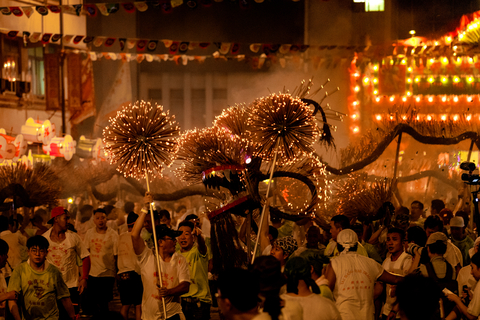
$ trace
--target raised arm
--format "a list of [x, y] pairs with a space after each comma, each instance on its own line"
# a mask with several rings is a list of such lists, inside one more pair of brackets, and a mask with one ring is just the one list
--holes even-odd
[[142, 209], [137, 220], [136, 221], [132, 229], [131, 235], [132, 237], [132, 242], [135, 254], [138, 255], [142, 253], [145, 247], [145, 243], [140, 236], [141, 231], [143, 227], [146, 214], [149, 214], [148, 209], [149, 205], [153, 200], [153, 198], [149, 192], [146, 192], [144, 199], [144, 209]]

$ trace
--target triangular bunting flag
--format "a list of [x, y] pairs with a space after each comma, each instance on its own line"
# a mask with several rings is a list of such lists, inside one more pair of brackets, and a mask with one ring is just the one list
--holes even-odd
[[106, 38], [104, 37], [95, 37], [94, 42], [93, 40], [93, 45], [96, 47], [100, 47], [102, 45]]
[[48, 6], [48, 7], [52, 13], [60, 13], [60, 11], [61, 11], [59, 6], [53, 5], [52, 5]]
[[65, 35], [63, 40], [65, 44], [67, 44], [71, 43], [72, 39], [73, 41], [74, 36], [72, 35]]
[[181, 42], [179, 46], [179, 50], [178, 48], [179, 53], [183, 53], [187, 52], [189, 44], [188, 42]]
[[77, 44], [81, 42], [84, 37], [83, 35], [78, 35], [74, 37], [73, 42], [75, 44]]
[[143, 12], [147, 10], [148, 9], [148, 5], [144, 1], [140, 1], [138, 2], [134, 2], [134, 4], [138, 11]]
[[253, 44], [251, 44], [250, 47], [249, 47], [252, 52], [257, 53], [259, 50], [261, 46], [261, 44], [257, 43]]
[[12, 39], [16, 38], [16, 37], [19, 32], [20, 31], [16, 31], [12, 30], [13, 31], [9, 31], [7, 34], [7, 37]]
[[164, 13], [171, 13], [173, 10], [170, 0], [162, 0], [162, 2], [160, 4], [161, 8]]
[[135, 12], [135, 5], [131, 2], [124, 2], [126, 3], [122, 3], [122, 6], [126, 12], [131, 13]]
[[75, 4], [77, 5], [73, 5], [73, 8], [75, 9], [75, 13], [78, 17], [79, 16], [82, 10], [82, 5], [80, 4]]
[[76, 15], [76, 12], [74, 7], [72, 6], [67, 5], [63, 5], [62, 7], [61, 5], [61, 9], [63, 13], [68, 14]]
[[152, 62], [153, 60], [153, 56], [150, 54], [145, 54], [145, 60], [148, 62]]
[[119, 38], [119, 43], [121, 51], [123, 51], [125, 47], [126, 39], [127, 38]]
[[51, 38], [51, 42], [55, 42], [59, 41], [62, 37], [62, 34], [54, 34]]
[[119, 9], [119, 4], [117, 3], [109, 3], [107, 4], [106, 5], [107, 9], [110, 14], [112, 14], [116, 13]]
[[107, 16], [109, 15], [108, 9], [105, 3], [97, 3], [96, 5], [98, 9], [101, 13], [102, 15]]
[[137, 54], [137, 55], [136, 59], [138, 63], [141, 63], [144, 59], [144, 55], [142, 54]]
[[10, 8], [8, 7], [0, 7], [0, 12], [4, 15], [10, 15], [11, 13]]
[[31, 32], [23, 31], [23, 38], [22, 36], [23, 40], [24, 46], [27, 46], [28, 42], [28, 39], [30, 35], [30, 33]]
[[161, 40], [164, 44], [165, 48], [169, 48], [173, 43], [173, 41], [171, 40]]
[[83, 42], [87, 44], [93, 41], [95, 38], [94, 36], [86, 36], [83, 40]]
[[32, 17], [31, 16], [34, 12], [34, 11], [33, 7], [23, 7], [21, 8], [27, 17], [28, 18]]
[[104, 44], [107, 47], [109, 47], [113, 45], [116, 40], [116, 38], [107, 38]]
[[147, 49], [147, 50], [152, 52], [156, 50], [158, 42], [157, 40], [151, 40], [148, 42]]
[[231, 43], [221, 43], [221, 45], [219, 49], [219, 52], [224, 55], [228, 53], [229, 53], [231, 45]]
[[240, 48], [240, 44], [236, 43], [234, 43], [231, 47], [231, 54], [233, 55], [237, 55], [239, 52]]
[[41, 33], [39, 32], [36, 32], [32, 33], [29, 37], [29, 41], [32, 43], [36, 43], [40, 40], [41, 36]]
[[127, 39], [127, 48], [129, 49], [133, 49], [136, 45], [136, 41], [137, 43], [136, 39]]
[[138, 40], [137, 43], [137, 50], [140, 51], [144, 51], [147, 45], [147, 40]]
[[177, 53], [179, 44], [178, 42], [173, 42], [169, 48], [169, 53], [172, 54], [172, 55]]
[[50, 33], [46, 33], [42, 35], [41, 41], [44, 45], [45, 44], [49, 43], [50, 39], [50, 37], [53, 35]]
[[90, 17], [95, 17], [97, 14], [97, 9], [95, 5], [93, 4], [87, 4], [83, 5], [83, 7], [84, 9]]
[[21, 7], [10, 7], [10, 11], [16, 16], [18, 17], [23, 16], [23, 11], [19, 8]]
[[48, 8], [45, 6], [36, 6], [36, 8], [35, 8], [37, 12], [43, 16], [47, 15], [48, 13]]
[[174, 8], [179, 6], [183, 4], [183, 0], [171, 0], [171, 6]]

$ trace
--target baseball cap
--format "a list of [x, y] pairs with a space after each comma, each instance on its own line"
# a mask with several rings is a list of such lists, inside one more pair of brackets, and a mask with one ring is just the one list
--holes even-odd
[[427, 240], [426, 245], [428, 245], [438, 242], [436, 241], [441, 241], [445, 244], [447, 244], [447, 240], [448, 240], [447, 236], [442, 232], [436, 232], [432, 234], [431, 234]]
[[155, 226], [155, 228], [157, 239], [163, 238], [163, 237], [167, 236], [174, 239], [180, 236], [183, 232], [181, 231], [177, 231], [170, 229], [167, 225], [163, 224]]
[[61, 207], [56, 207], [52, 209], [51, 214], [51, 219], [46, 223], [53, 225], [54, 221], [54, 218], [63, 214], [67, 214], [68, 216], [68, 211], [63, 207], [59, 206]]
[[465, 226], [463, 217], [458, 216], [454, 216], [456, 217], [451, 218], [450, 223], [450, 227], [460, 227], [460, 228]]
[[345, 248], [349, 248], [354, 246], [358, 241], [358, 237], [356, 233], [351, 229], [345, 229], [341, 231], [340, 231], [338, 235], [337, 236], [337, 243], [341, 245]]

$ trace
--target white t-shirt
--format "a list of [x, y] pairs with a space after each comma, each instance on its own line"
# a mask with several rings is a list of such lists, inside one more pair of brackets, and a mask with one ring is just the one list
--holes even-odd
[[[141, 270], [141, 275], [144, 288], [142, 300], [142, 319], [149, 320], [153, 320], [164, 319], [162, 299], [158, 295], [157, 283], [159, 283], [156, 258], [151, 249], [145, 246], [143, 252], [137, 256], [138, 264]], [[160, 258], [162, 273], [162, 287], [171, 288], [178, 286], [181, 282], [186, 282], [190, 283], [190, 277], [188, 265], [186, 259], [180, 254], [175, 252], [169, 262], [165, 262]], [[171, 317], [177, 314], [182, 314], [182, 310], [180, 302], [180, 297], [176, 296], [170, 296], [165, 299], [167, 318]]]
[[459, 272], [457, 277], [458, 287], [458, 292], [460, 297], [462, 297], [463, 290], [463, 286], [466, 285], [470, 291], [471, 289], [472, 293], [476, 288], [477, 282], [473, 276], [471, 274], [471, 265], [470, 265], [463, 267]]
[[463, 266], [463, 257], [461, 252], [449, 239], [447, 242], [447, 249], [445, 254], [444, 255], [445, 259], [455, 268], [459, 263], [462, 268]]
[[336, 305], [340, 313], [343, 320], [374, 320], [374, 285], [377, 278], [381, 276], [384, 271], [383, 267], [373, 259], [360, 255], [355, 252], [341, 253], [338, 257], [331, 259], [331, 264], [336, 276], [336, 281], [333, 293], [336, 300]]
[[[382, 265], [385, 270], [391, 273], [397, 274], [402, 276], [406, 275], [411, 266], [413, 261], [412, 256], [405, 252], [401, 252], [403, 253], [398, 257], [396, 261], [392, 261], [390, 252], [387, 256]], [[396, 299], [396, 298], [391, 296], [391, 291], [393, 286], [389, 284], [386, 284], [386, 301], [382, 309], [382, 314], [387, 315], [389, 314]], [[397, 318], [401, 318], [400, 317], [397, 313]]]
[[108, 227], [112, 229], [116, 232], [118, 233], [118, 228], [117, 221], [115, 220], [107, 220], [106, 224], [107, 226]]
[[77, 231], [77, 233], [83, 241], [85, 240], [85, 236], [87, 231], [90, 229], [95, 227], [95, 225], [92, 219], [89, 220], [83, 223], [81, 223], [79, 219], [77, 219], [75, 224], [75, 228]]
[[334, 302], [318, 294], [313, 293], [308, 296], [294, 296], [286, 294], [281, 295], [281, 298], [286, 301], [291, 301], [296, 302], [302, 306], [303, 312], [303, 319], [306, 320], [314, 319], [325, 320], [343, 320]]
[[115, 271], [116, 269], [114, 256], [118, 255], [118, 234], [113, 230], [107, 227], [106, 233], [102, 234], [96, 232], [96, 228], [90, 228], [85, 235], [85, 244], [90, 253], [91, 267], [89, 275], [96, 277], [115, 277]]
[[472, 299], [469, 305], [467, 310], [469, 314], [479, 317], [480, 315], [480, 286], [476, 286]]
[[78, 286], [79, 274], [77, 264], [77, 257], [84, 259], [90, 255], [87, 249], [77, 234], [69, 230], [65, 231], [65, 239], [63, 242], [59, 243], [52, 241], [50, 237], [52, 228], [47, 231], [43, 235], [49, 242], [48, 254], [46, 258], [48, 262], [52, 264], [58, 268], [62, 274], [62, 277], [68, 288], [73, 288]]
[[[26, 250], [26, 237], [19, 233], [13, 233], [9, 230], [6, 230], [0, 233], [0, 238], [7, 242], [8, 246], [9, 246], [8, 257], [7, 261], [13, 269], [23, 262], [25, 257], [22, 257], [22, 252]], [[4, 268], [5, 272], [4, 277], [10, 277], [12, 269], [8, 268]]]
[[127, 231], [127, 232], [123, 233], [119, 236], [118, 249], [118, 274], [131, 271], [134, 271], [140, 274], [140, 269], [138, 265], [136, 256], [134, 252], [132, 240], [131, 233]]

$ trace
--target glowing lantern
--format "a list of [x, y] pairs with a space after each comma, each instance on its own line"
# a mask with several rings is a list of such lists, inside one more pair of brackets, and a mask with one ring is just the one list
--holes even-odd
[[[17, 161], [20, 157], [26, 153], [27, 145], [24, 139], [22, 134], [18, 135], [15, 138], [2, 133], [0, 133], [0, 162], [3, 162], [5, 160], [10, 160]], [[4, 132], [4, 130], [0, 131], [0, 132]]]
[[102, 148], [103, 150], [103, 144], [102, 139], [98, 138], [99, 139], [87, 139], [82, 135], [79, 140], [76, 149], [76, 153], [79, 157], [83, 159], [86, 158], [94, 158], [92, 159], [97, 160], [100, 158], [105, 158], [100, 156], [103, 155]]
[[376, 115], [376, 120], [379, 121], [382, 119], [381, 115]]
[[43, 145], [43, 151], [48, 155], [52, 157], [64, 157], [67, 161], [71, 160], [76, 151], [76, 143], [70, 135], [66, 135], [66, 136], [61, 138], [57, 137], [53, 138], [49, 145]]
[[33, 120], [33, 118], [28, 118], [25, 124], [21, 128], [21, 132], [25, 140], [29, 142], [39, 142], [45, 144], [49, 144], [52, 139], [56, 136], [56, 130], [55, 125], [48, 120], [42, 122]]

